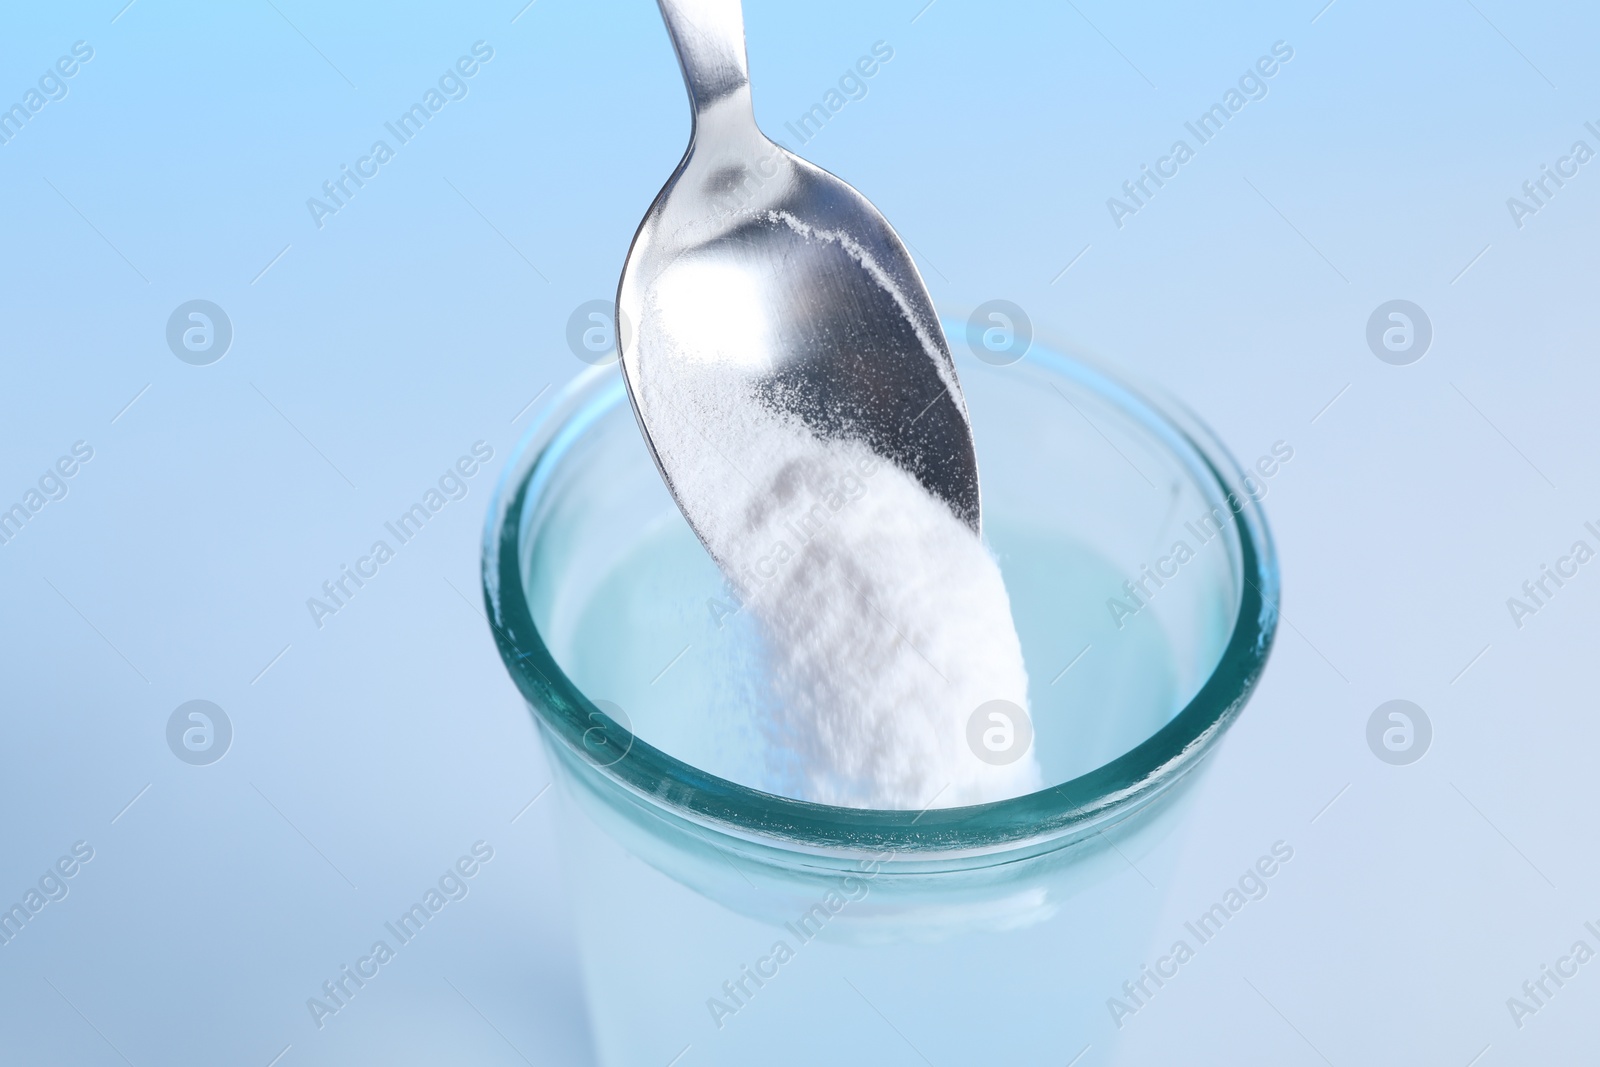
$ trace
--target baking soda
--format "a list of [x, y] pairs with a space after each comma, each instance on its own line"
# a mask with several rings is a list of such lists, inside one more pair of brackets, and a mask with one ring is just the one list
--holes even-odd
[[[978, 756], [968, 739], [968, 722], [981, 706], [1000, 699], [1026, 710], [1028, 677], [999, 567], [974, 531], [908, 473], [854, 438], [825, 438], [748, 387], [749, 370], [768, 367], [767, 353], [777, 351], [758, 293], [742, 291], [742, 272], [685, 257], [658, 278], [641, 325], [639, 391], [652, 417], [651, 439], [684, 512], [757, 623], [772, 711], [763, 721], [768, 791], [833, 805], [901, 809], [974, 804], [1018, 795], [1040, 788], [1040, 770], [1032, 752], [1002, 766]], [[924, 343], [950, 383], [954, 375], [925, 338]]]

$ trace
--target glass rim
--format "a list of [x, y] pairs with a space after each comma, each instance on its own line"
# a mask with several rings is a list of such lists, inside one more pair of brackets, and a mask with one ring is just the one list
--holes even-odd
[[[1039, 373], [1075, 380], [1129, 415], [1181, 460], [1208, 499], [1223, 500], [1236, 521], [1226, 524], [1240, 571], [1233, 627], [1214, 666], [1186, 705], [1140, 743], [1084, 774], [1021, 796], [974, 805], [914, 810], [841, 807], [775, 795], [708, 773], [645, 742], [600, 709], [562, 670], [535, 625], [524, 582], [525, 512], [569, 447], [626, 396], [618, 367], [593, 367], [575, 377], [532, 422], [501, 473], [487, 516], [482, 565], [483, 592], [490, 623], [502, 660], [546, 736], [566, 745], [594, 782], [622, 789], [634, 804], [737, 838], [807, 853], [886, 852], [915, 855], [1007, 852], [1053, 841], [1067, 843], [1132, 813], [1176, 783], [1210, 751], [1242, 710], [1263, 671], [1277, 630], [1279, 578], [1274, 547], [1259, 501], [1234, 489], [1244, 475], [1222, 444], [1192, 413], [1175, 401], [1160, 405], [1081, 358], [1047, 350], [1036, 341], [1024, 358]], [[584, 736], [598, 727], [629, 742], [622, 758], [603, 766], [584, 753]]]

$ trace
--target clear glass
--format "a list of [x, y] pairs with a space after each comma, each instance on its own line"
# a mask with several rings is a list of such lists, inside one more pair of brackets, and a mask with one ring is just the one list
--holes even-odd
[[[715, 667], [713, 613], [700, 613], [699, 595], [715, 596], [717, 576], [670, 499], [641, 439], [615, 366], [583, 375], [536, 421], [506, 470], [491, 509], [484, 556], [485, 595], [503, 658], [539, 724], [561, 791], [597, 1046], [606, 1065], [665, 1063], [690, 1044], [697, 1062], [819, 1063], [855, 1025], [819, 1026], [809, 990], [790, 957], [807, 956], [806, 974], [851, 973], [883, 989], [921, 980], [917, 954], [936, 943], [961, 966], [907, 1012], [937, 1027], [942, 995], [969, 1005], [991, 994], [1003, 975], [1060, 967], [1055, 940], [1082, 926], [1084, 908], [1182, 821], [1174, 798], [1243, 707], [1263, 667], [1275, 632], [1279, 577], [1264, 519], [1237, 467], [1202, 425], [1172, 404], [1158, 404], [1083, 361], [1034, 347], [1023, 361], [1002, 367], [963, 358], [959, 369], [973, 424], [982, 478], [985, 536], [1001, 561], [1028, 664], [1035, 741], [1048, 787], [1029, 795], [978, 806], [900, 812], [837, 808], [764, 793], [725, 732], [749, 726], [702, 684]], [[1019, 1058], [1052, 1047], [1061, 1012], [1005, 1031]], [[1142, 930], [1136, 903], [1121, 897], [1094, 905], [1101, 920], [1120, 913], [1125, 932]], [[996, 1056], [991, 1035], [954, 1063]], [[703, 650], [650, 677], [682, 645]], [[960, 1030], [940, 1038], [941, 1051], [970, 1040]]]

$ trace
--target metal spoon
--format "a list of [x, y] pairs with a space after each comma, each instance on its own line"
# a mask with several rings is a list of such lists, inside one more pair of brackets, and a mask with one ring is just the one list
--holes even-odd
[[689, 149], [641, 222], [622, 273], [617, 300], [621, 362], [635, 413], [663, 477], [693, 528], [709, 548], [705, 529], [738, 499], [744, 420], [734, 413], [694, 428], [726, 461], [708, 476], [703, 456], [690, 463], [659, 446], [660, 434], [690, 417], [651, 385], [684, 373], [727, 375], [717, 382], [742, 385], [773, 410], [795, 416], [821, 439], [856, 439], [912, 475], [976, 532], [980, 525], [980, 497], [971, 429], [948, 347], [925, 286], [907, 250], [883, 216], [853, 187], [768, 140], [758, 129], [752, 110], [740, 0], [658, 0], [687, 84], [693, 116]]

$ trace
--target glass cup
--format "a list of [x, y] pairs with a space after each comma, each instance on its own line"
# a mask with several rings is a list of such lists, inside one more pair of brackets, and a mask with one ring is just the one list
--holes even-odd
[[[1157, 403], [1083, 361], [1035, 346], [1009, 366], [962, 358], [960, 369], [982, 473], [985, 537], [1001, 564], [1029, 671], [1032, 740], [1048, 786], [1033, 794], [981, 805], [896, 811], [830, 807], [759, 791], [720, 729], [738, 729], [738, 710], [702, 685], [724, 636], [715, 573], [661, 482], [613, 367], [586, 372], [534, 422], [503, 475], [488, 516], [483, 573], [486, 600], [501, 656], [532, 711], [561, 794], [563, 845], [577, 909], [591, 1022], [604, 1067], [685, 1063], [799, 1063], [867, 1059], [935, 1048], [943, 1062], [1027, 1062], [1071, 1054], [1105, 1026], [1103, 989], [1079, 988], [1069, 961], [1089, 944], [1143, 951], [1160, 898], [1126, 891], [1157, 844], [1182, 827], [1181, 795], [1252, 693], [1275, 635], [1279, 577], [1257, 493], [1210, 432], [1175, 404]], [[652, 615], [674, 597], [690, 604], [681, 631]], [[653, 680], [646, 668], [688, 635], [687, 648]]]

